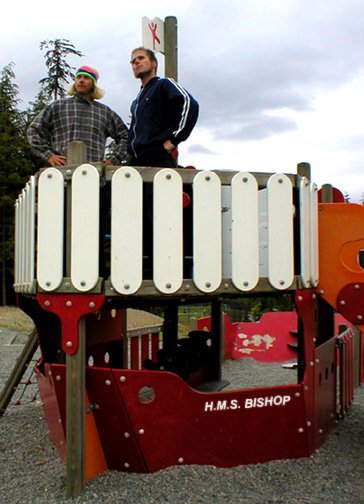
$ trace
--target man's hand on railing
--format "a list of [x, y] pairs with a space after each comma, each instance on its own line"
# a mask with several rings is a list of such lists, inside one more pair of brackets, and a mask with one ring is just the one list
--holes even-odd
[[66, 165], [67, 161], [67, 157], [65, 156], [63, 156], [54, 154], [48, 158], [48, 163], [52, 166], [61, 166]]

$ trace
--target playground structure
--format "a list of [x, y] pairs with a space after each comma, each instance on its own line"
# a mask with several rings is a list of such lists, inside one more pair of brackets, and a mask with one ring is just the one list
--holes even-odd
[[[354, 383], [363, 381], [363, 343], [361, 335], [364, 313], [364, 272], [360, 265], [360, 252], [364, 245], [364, 208], [356, 204], [331, 202], [328, 186], [320, 191], [310, 179], [310, 165], [299, 163], [296, 174], [154, 168], [112, 167], [83, 163], [84, 149], [77, 143], [70, 146], [69, 165], [63, 168], [45, 168], [31, 178], [16, 202], [16, 253], [15, 286], [20, 307], [35, 321], [42, 357], [36, 369], [50, 437], [67, 466], [67, 495], [78, 496], [86, 480], [108, 469], [136, 472], [153, 472], [175, 464], [209, 464], [222, 467], [309, 456], [319, 448], [335, 425], [338, 414], [346, 415], [353, 398]], [[296, 384], [227, 391], [221, 372], [222, 363], [230, 349], [224, 329], [223, 300], [255, 296], [275, 296], [290, 295], [295, 303], [297, 379]], [[178, 308], [183, 304], [210, 303], [211, 317], [185, 338], [178, 338]], [[163, 327], [140, 328], [133, 332], [127, 330], [127, 308], [158, 307], [165, 309]], [[334, 312], [340, 312], [346, 321], [358, 328], [358, 334], [350, 327], [339, 337], [335, 328]], [[337, 390], [339, 372], [341, 396], [338, 409]]]

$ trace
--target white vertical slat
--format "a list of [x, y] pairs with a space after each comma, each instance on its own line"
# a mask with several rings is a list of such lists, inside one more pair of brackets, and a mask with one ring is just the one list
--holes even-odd
[[22, 198], [21, 199], [22, 203], [21, 208], [21, 215], [22, 226], [21, 230], [22, 234], [21, 239], [22, 256], [21, 265], [21, 274], [22, 292], [25, 292], [26, 274], [26, 236], [27, 232], [26, 219], [26, 205], [25, 190], [23, 189], [21, 194]]
[[15, 292], [19, 292], [19, 236], [19, 229], [20, 225], [19, 218], [19, 204], [20, 206], [19, 198], [17, 198], [14, 208], [15, 210], [15, 223], [14, 246], [14, 288]]
[[64, 181], [62, 173], [58, 170], [54, 168], [47, 168], [40, 176], [38, 182], [38, 231], [37, 242], [38, 246], [37, 255], [37, 279], [40, 287], [45, 290], [51, 291], [59, 287], [62, 281], [63, 273], [63, 262], [64, 238], [63, 234], [64, 228]]
[[301, 267], [301, 279], [303, 287], [308, 288], [310, 287], [311, 263], [311, 219], [310, 194], [310, 183], [308, 179], [304, 177], [301, 177], [299, 185], [299, 193], [300, 215], [300, 245]]
[[22, 191], [22, 264], [21, 268], [22, 272], [22, 286], [23, 292], [26, 292], [26, 288], [27, 272], [26, 268], [27, 264], [27, 237], [28, 231], [27, 227], [26, 200], [26, 193], [24, 188]]
[[19, 245], [20, 254], [19, 261], [19, 282], [21, 286], [21, 292], [24, 292], [24, 263], [25, 259], [24, 238], [25, 227], [24, 216], [24, 194], [23, 189], [19, 198], [20, 208], [19, 206], [20, 222]]
[[30, 289], [32, 292], [35, 287], [34, 283], [35, 277], [35, 245], [36, 215], [36, 178], [33, 176], [31, 176], [29, 184], [29, 189], [30, 201], [29, 205], [30, 209], [30, 224], [29, 222], [30, 230], [30, 243], [29, 250], [30, 272]]
[[293, 281], [294, 277], [294, 254], [293, 231], [293, 221], [294, 207], [292, 203], [292, 186], [289, 178], [283, 174], [275, 174], [270, 177], [267, 183], [268, 247], [268, 276], [271, 286], [277, 289], [282, 290], [289, 288]]
[[26, 292], [32, 292], [34, 277], [34, 273], [35, 259], [34, 255], [35, 245], [35, 189], [35, 178], [36, 177], [32, 176], [26, 185], [25, 191], [26, 195], [26, 229], [27, 227], [26, 239]]
[[318, 235], [318, 188], [316, 184], [311, 182], [310, 187], [310, 210], [311, 232], [311, 283], [312, 287], [317, 287], [319, 280], [319, 258]]
[[182, 225], [182, 213], [183, 209], [182, 200], [182, 180], [180, 175], [175, 171], [171, 169], [162, 169], [155, 175], [153, 184], [153, 277], [156, 288], [163, 293], [174, 293], [181, 287], [183, 279], [183, 248]]
[[93, 165], [87, 164], [82, 164], [75, 171], [72, 178], [72, 202], [71, 237], [71, 279], [72, 283], [77, 290], [85, 292], [94, 288], [97, 284], [99, 272], [99, 174], [97, 169]]
[[194, 282], [198, 289], [206, 293], [215, 291], [220, 285], [222, 277], [221, 214], [221, 183], [219, 178], [214, 172], [208, 171], [202, 171], [195, 176], [193, 183], [193, 237], [194, 259]]
[[14, 220], [15, 224], [14, 243], [14, 288], [15, 292], [17, 292], [18, 284], [18, 264], [19, 254], [18, 247], [19, 241], [18, 237], [19, 221], [19, 198], [17, 198], [14, 205]]
[[28, 187], [27, 184], [23, 190], [24, 204], [24, 248], [24, 292], [27, 292], [29, 273], [28, 251], [29, 239], [29, 229], [28, 200], [29, 200], [28, 195]]
[[26, 185], [22, 192], [23, 193], [24, 227], [23, 243], [24, 251], [24, 262], [23, 266], [24, 276], [23, 275], [24, 292], [27, 292], [29, 273], [28, 253], [29, 253], [28, 249], [29, 241], [29, 231], [28, 200], [28, 191]]
[[27, 183], [25, 187], [25, 227], [26, 225], [25, 239], [25, 292], [29, 292], [30, 288], [30, 277], [31, 273], [30, 260], [30, 243], [31, 231], [30, 226], [31, 228], [30, 207], [30, 202], [29, 183]]
[[259, 280], [259, 217], [258, 194], [258, 187], [257, 182], [254, 176], [248, 173], [238, 173], [233, 177], [231, 185], [232, 197], [232, 283], [239, 289], [243, 291], [250, 291], [256, 286]]
[[111, 225], [111, 282], [115, 290], [121, 294], [131, 294], [135, 292], [140, 288], [142, 281], [143, 255], [142, 238], [143, 214], [143, 183], [142, 178], [138, 171], [131, 167], [124, 167], [118, 169], [112, 177], [112, 202]]

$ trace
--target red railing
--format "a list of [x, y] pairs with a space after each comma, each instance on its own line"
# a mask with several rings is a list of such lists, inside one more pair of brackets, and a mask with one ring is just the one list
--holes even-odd
[[338, 356], [337, 360], [339, 368], [339, 397], [338, 412], [340, 416], [344, 416], [347, 414], [354, 397], [354, 333], [352, 329], [349, 329], [338, 336], [337, 342]]

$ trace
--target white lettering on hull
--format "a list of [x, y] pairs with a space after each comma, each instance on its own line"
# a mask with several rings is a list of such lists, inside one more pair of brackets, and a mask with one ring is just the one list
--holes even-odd
[[235, 410], [243, 408], [246, 409], [261, 408], [282, 406], [286, 406], [291, 400], [291, 395], [276, 395], [274, 396], [257, 397], [251, 398], [246, 398], [245, 401], [240, 404], [238, 400], [234, 399], [226, 400], [228, 399], [218, 400], [206, 401], [204, 405], [204, 412], [218, 411], [222, 411]]

